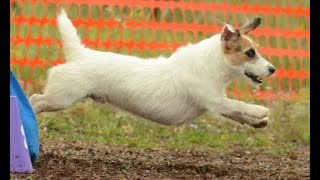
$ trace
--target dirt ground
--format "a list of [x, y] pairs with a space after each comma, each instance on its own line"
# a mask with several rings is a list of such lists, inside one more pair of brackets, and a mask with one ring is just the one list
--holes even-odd
[[[34, 166], [34, 171], [31, 176], [37, 179], [59, 179], [63, 178], [72, 179], [300, 179], [310, 179], [309, 172], [310, 152], [308, 147], [303, 147], [293, 153], [283, 156], [270, 154], [258, 149], [246, 149], [238, 147], [223, 152], [207, 151], [200, 151], [196, 150], [192, 151], [157, 149], [144, 149], [128, 147], [113, 147], [105, 145], [94, 144], [72, 141], [44, 140], [46, 141], [41, 143], [41, 155], [39, 160]], [[11, 173], [11, 177], [22, 178], [30, 177], [30, 175], [20, 174]]]

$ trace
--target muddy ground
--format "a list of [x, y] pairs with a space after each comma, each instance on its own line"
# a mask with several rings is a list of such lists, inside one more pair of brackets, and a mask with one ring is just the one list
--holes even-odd
[[[309, 147], [301, 147], [298, 151], [285, 155], [273, 155], [260, 149], [245, 149], [238, 146], [223, 152], [208, 151], [200, 151], [196, 150], [192, 151], [157, 149], [144, 149], [128, 147], [113, 147], [105, 145], [94, 144], [90, 144], [82, 142], [70, 141], [47, 140], [41, 143], [41, 155], [39, 160], [34, 166], [34, 172], [30, 175], [36, 179], [59, 179], [69, 177], [66, 179], [300, 179], [309, 179], [309, 164], [310, 160], [309, 155]], [[31, 176], [29, 175], [12, 173], [11, 177], [23, 178]]]

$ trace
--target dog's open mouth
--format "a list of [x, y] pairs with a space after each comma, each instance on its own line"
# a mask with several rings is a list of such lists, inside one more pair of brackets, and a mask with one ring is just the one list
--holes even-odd
[[253, 74], [254, 73], [246, 72], [244, 74], [251, 79], [254, 83], [261, 84], [262, 82], [262, 78], [258, 76]]

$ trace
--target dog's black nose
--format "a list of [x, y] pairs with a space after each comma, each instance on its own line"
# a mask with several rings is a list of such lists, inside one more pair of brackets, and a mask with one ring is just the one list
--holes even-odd
[[275, 72], [275, 68], [271, 66], [267, 69], [269, 70], [270, 74], [273, 74]]

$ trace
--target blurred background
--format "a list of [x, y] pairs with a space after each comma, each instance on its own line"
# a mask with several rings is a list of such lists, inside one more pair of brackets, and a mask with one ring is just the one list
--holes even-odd
[[147, 147], [201, 148], [210, 149], [230, 147], [235, 145], [263, 147], [272, 151], [281, 152], [286, 152], [302, 145], [309, 145], [310, 136], [309, 93], [309, 82], [310, 56], [309, 52], [310, 32], [309, 1], [300, 0], [195, 0], [47, 0], [10, 0], [11, 4], [10, 42], [10, 62], [12, 70], [28, 95], [37, 92], [41, 92], [47, 77], [46, 71], [53, 66], [64, 62], [59, 32], [56, 26], [56, 15], [60, 7], [64, 7], [87, 47], [103, 51], [109, 51], [145, 57], [168, 56], [180, 46], [189, 42], [194, 43], [220, 32], [225, 22], [239, 28], [247, 19], [258, 16], [262, 18], [262, 24], [250, 35], [260, 46], [260, 53], [276, 67], [277, 71], [271, 78], [265, 80], [264, 84], [258, 88], [254, 88], [242, 81], [232, 82], [228, 88], [228, 96], [250, 102], [258, 102], [270, 108], [272, 112], [271, 121], [267, 128], [258, 130], [238, 124], [224, 118], [207, 115], [200, 117], [194, 122], [177, 128], [171, 127], [165, 127], [96, 103], [88, 100], [79, 103], [63, 112], [40, 114], [38, 118], [41, 139], [74, 139], [98, 143]]

